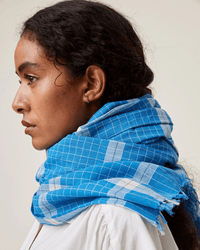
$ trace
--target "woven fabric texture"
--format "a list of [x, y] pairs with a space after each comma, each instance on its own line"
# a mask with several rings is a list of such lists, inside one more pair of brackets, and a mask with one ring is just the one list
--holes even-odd
[[159, 215], [162, 216], [161, 211], [165, 210], [172, 215], [172, 208], [179, 204], [182, 199], [187, 200], [187, 195], [183, 192], [190, 183], [183, 168], [177, 164], [178, 158], [178, 153], [171, 137], [171, 133], [173, 125], [171, 119], [158, 103], [151, 95], [148, 94], [140, 98], [130, 100], [108, 103], [94, 114], [87, 124], [83, 125], [74, 133], [65, 137], [47, 151], [47, 160], [42, 164], [37, 173], [36, 178], [40, 185], [38, 190], [33, 197], [32, 208], [32, 213], [41, 224], [56, 225], [62, 225], [89, 207], [95, 204], [113, 204], [126, 207], [137, 212], [155, 226], [162, 232], [162, 227], [159, 221]]

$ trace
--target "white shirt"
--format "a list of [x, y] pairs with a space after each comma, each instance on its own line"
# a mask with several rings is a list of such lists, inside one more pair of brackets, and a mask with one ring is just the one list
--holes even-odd
[[70, 223], [62, 226], [52, 226], [44, 225], [35, 240], [34, 239], [38, 231], [39, 225], [37, 221], [34, 224], [23, 245], [20, 250], [28, 250], [31, 245], [31, 250], [109, 250], [179, 250], [167, 225], [163, 225], [163, 226], [166, 235], [162, 236], [157, 229], [145, 220], [143, 220], [136, 212], [119, 206], [104, 204], [92, 206], [70, 221]]

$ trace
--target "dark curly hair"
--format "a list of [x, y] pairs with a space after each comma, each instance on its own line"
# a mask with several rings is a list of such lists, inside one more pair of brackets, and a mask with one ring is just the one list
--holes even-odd
[[[89, 65], [97, 65], [104, 71], [106, 78], [106, 85], [103, 97], [103, 103], [140, 97], [147, 93], [153, 94], [148, 87], [153, 80], [153, 73], [146, 63], [142, 44], [129, 21], [116, 11], [105, 5], [100, 3], [81, 0], [76, 0], [72, 1], [64, 1], [41, 10], [25, 22], [21, 34], [29, 39], [37, 42], [44, 50], [48, 59], [53, 61], [55, 66], [58, 64], [66, 65], [66, 69], [73, 79], [79, 79], [84, 75]], [[200, 245], [197, 234], [197, 230], [186, 210], [181, 205], [175, 209], [175, 216], [171, 217], [165, 212], [163, 212], [171, 231], [180, 250], [199, 249]]]
[[73, 1], [66, 1], [60, 2], [54, 5], [41, 10], [25, 22], [22, 31], [21, 36], [28, 36], [29, 39], [36, 39], [39, 45], [43, 47], [48, 59], [53, 59], [54, 63], [65, 64], [72, 77], [79, 78], [83, 76], [88, 66], [93, 65], [97, 65], [104, 71], [106, 78], [106, 85], [103, 97], [103, 104], [109, 102], [130, 99], [140, 97], [147, 93], [152, 93], [148, 86], [153, 81], [153, 74], [150, 68], [146, 65], [142, 44], [132, 27], [129, 21], [117, 12], [109, 7], [97, 2], [92, 2], [80, 0]]

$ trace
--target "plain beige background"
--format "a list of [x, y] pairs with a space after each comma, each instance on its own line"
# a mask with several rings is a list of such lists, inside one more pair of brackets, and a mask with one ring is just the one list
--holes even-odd
[[[199, 28], [200, 22], [200, 0], [106, 0], [101, 2], [109, 4], [126, 15], [133, 23], [141, 38], [145, 45], [147, 57], [150, 66], [155, 71], [155, 79], [152, 86], [154, 91], [154, 95], [158, 100], [164, 109], [168, 111], [175, 125], [174, 128], [173, 136], [180, 153], [180, 160], [188, 170], [191, 176], [195, 178], [196, 186], [199, 190], [200, 164], [199, 148], [200, 136], [199, 130], [200, 120], [200, 32]], [[11, 109], [11, 104], [19, 85], [14, 66], [13, 57], [15, 47], [19, 38], [18, 34], [20, 29], [21, 23], [41, 8], [59, 1], [41, 0], [0, 0], [0, 120], [0, 162], [1, 172], [0, 179], [1, 201], [0, 212], [1, 216], [0, 249], [5, 250], [15, 250], [19, 249], [29, 230], [34, 220], [30, 210], [32, 196], [38, 186], [35, 180], [35, 175], [39, 166], [45, 159], [45, 152], [39, 152], [33, 149], [31, 143], [31, 138], [24, 134], [24, 129], [20, 122], [22, 118]]]

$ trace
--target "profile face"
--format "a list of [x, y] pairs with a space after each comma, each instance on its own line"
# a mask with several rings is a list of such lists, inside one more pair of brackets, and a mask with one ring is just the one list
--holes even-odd
[[84, 91], [82, 87], [83, 83], [69, 84], [69, 77], [64, 66], [58, 65], [54, 66], [53, 62], [48, 60], [41, 47], [35, 42], [22, 37], [17, 46], [15, 52], [15, 62], [16, 72], [20, 79], [20, 86], [17, 92], [12, 105], [13, 109], [18, 113], [23, 115], [22, 123], [26, 128], [25, 133], [31, 136], [33, 146], [37, 149], [47, 149], [67, 135], [75, 131], [81, 125], [87, 122], [86, 113], [85, 108], [87, 104], [83, 100]]

